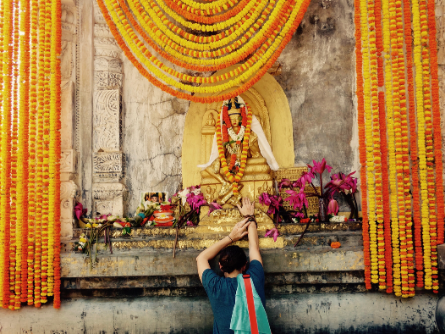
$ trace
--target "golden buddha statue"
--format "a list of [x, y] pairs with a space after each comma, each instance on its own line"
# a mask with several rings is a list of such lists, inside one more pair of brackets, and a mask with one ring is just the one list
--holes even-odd
[[[254, 181], [250, 183], [250, 189], [243, 191], [244, 195], [249, 195], [254, 198], [255, 196], [255, 181], [261, 181], [263, 183], [267, 181], [272, 182], [273, 179], [270, 171], [278, 169], [278, 164], [274, 157], [269, 143], [259, 122], [255, 116], [251, 114], [251, 123], [248, 124], [247, 106], [242, 97], [238, 96], [224, 102], [219, 117], [220, 119], [216, 128], [210, 158], [207, 164], [198, 166], [205, 169], [201, 172], [203, 186], [218, 183], [220, 187], [215, 200], [222, 205], [226, 204], [237, 205], [242, 197], [242, 189], [248, 181]], [[233, 186], [233, 180], [240, 171], [242, 175], [237, 185], [237, 191]], [[222, 163], [218, 147], [218, 141], [221, 142], [224, 158]], [[243, 150], [246, 157], [245, 166], [243, 166]], [[223, 168], [226, 164], [226, 170]]]

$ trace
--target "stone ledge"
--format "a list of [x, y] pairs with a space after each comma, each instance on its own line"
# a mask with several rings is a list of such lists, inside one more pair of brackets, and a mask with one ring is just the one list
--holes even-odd
[[[90, 265], [90, 259], [82, 254], [62, 254], [61, 261], [62, 269], [61, 278], [90, 277], [121, 277], [144, 276], [164, 276], [197, 275], [196, 258], [200, 251], [188, 250], [176, 252], [176, 257], [172, 259], [172, 251], [149, 251], [129, 252], [125, 254], [116, 254], [100, 255], [94, 268]], [[262, 252], [265, 271], [267, 273], [319, 272], [342, 271], [353, 271], [364, 270], [362, 249], [351, 247], [334, 250], [329, 247], [313, 247], [309, 250], [266, 250]]]

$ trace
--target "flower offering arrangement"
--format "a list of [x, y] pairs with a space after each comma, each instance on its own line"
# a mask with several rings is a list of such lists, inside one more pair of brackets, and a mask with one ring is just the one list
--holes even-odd
[[60, 0], [43, 1], [33, 0], [4, 0], [0, 6], [1, 47], [0, 53], [2, 70], [0, 76], [2, 91], [0, 101], [2, 112], [0, 124], [2, 131], [1, 143], [0, 202], [0, 305], [5, 308], [19, 310], [24, 302], [37, 307], [48, 301], [48, 297], [53, 297], [55, 309], [60, 307], [60, 173], [59, 164], [61, 152], [60, 147], [61, 78], [60, 69], [61, 37], [61, 17], [62, 13]]
[[416, 0], [410, 2], [406, 0], [355, 0], [357, 90], [362, 199], [365, 281], [368, 290], [374, 283], [389, 293], [394, 292], [396, 296], [414, 297], [416, 286], [438, 293], [439, 283], [438, 278], [437, 245], [443, 243], [444, 213], [440, 119], [438, 92], [436, 27], [434, 1]]

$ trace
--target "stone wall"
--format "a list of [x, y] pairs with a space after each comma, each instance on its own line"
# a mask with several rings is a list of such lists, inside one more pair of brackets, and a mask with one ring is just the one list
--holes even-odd
[[[48, 333], [69, 334], [73, 333], [98, 334], [200, 333], [212, 333], [213, 316], [210, 305], [206, 296], [192, 297], [160, 297], [129, 298], [121, 299], [97, 298], [73, 299], [64, 301], [60, 311], [52, 309], [51, 305], [43, 306], [40, 311], [32, 307], [25, 308], [19, 312], [0, 309], [0, 332], [10, 334], [33, 333], [33, 334]], [[297, 295], [278, 295], [268, 298], [266, 308], [273, 333], [286, 334], [290, 333], [309, 334], [322, 334], [326, 333], [349, 334], [361, 333], [380, 334], [422, 333], [427, 334], [438, 333], [434, 321], [434, 315], [437, 297], [426, 295], [417, 296], [413, 299], [407, 300], [396, 299], [391, 295], [379, 294], [349, 293], [345, 294], [329, 293], [302, 293]]]

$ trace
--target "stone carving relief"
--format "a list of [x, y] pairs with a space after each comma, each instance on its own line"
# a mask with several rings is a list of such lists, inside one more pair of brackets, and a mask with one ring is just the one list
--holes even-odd
[[77, 156], [76, 152], [72, 149], [68, 149], [70, 150], [62, 150], [61, 154], [60, 167], [60, 171], [63, 173], [75, 173], [76, 171]]
[[93, 216], [105, 214], [109, 214], [121, 216], [123, 215], [123, 197], [126, 190], [123, 184], [119, 183], [102, 183], [98, 184], [93, 184], [93, 191], [94, 209]]
[[123, 156], [122, 152], [96, 152], [93, 156], [93, 176], [94, 182], [118, 182], [122, 178], [123, 172]]
[[95, 52], [94, 65], [93, 121], [93, 202], [94, 213], [109, 214], [123, 216], [123, 194], [126, 188], [119, 182], [123, 174], [123, 155], [121, 151], [122, 141], [122, 117], [121, 113], [122, 105], [122, 84], [123, 80], [121, 55], [121, 51], [109, 29], [95, 0], [94, 3], [94, 48]]
[[106, 151], [113, 151], [115, 152], [120, 150], [120, 139], [121, 117], [120, 113], [121, 107], [121, 96], [119, 90], [99, 90], [94, 93], [94, 98], [93, 102], [94, 106], [93, 125], [93, 130], [94, 134], [93, 139], [93, 152], [98, 152], [99, 150]]

